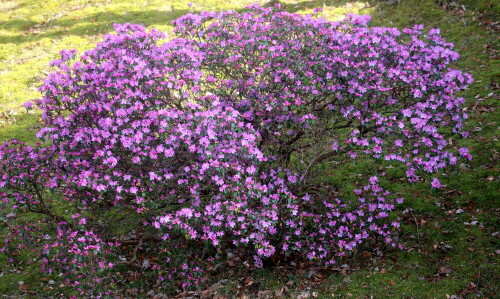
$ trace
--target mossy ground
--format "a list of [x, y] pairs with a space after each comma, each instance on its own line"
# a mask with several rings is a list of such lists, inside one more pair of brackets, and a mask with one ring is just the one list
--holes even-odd
[[[469, 147], [474, 157], [470, 163], [461, 165], [442, 174], [443, 189], [436, 191], [425, 185], [410, 185], [403, 183], [396, 191], [407, 199], [401, 210], [404, 224], [401, 238], [406, 244], [406, 250], [386, 253], [380, 255], [360, 252], [349, 260], [349, 265], [327, 272], [315, 272], [299, 267], [252, 271], [236, 267], [210, 279], [215, 282], [228, 279], [213, 292], [230, 297], [247, 293], [250, 297], [282, 294], [286, 297], [299, 295], [323, 298], [341, 297], [364, 298], [445, 298], [452, 296], [494, 298], [499, 292], [499, 238], [491, 235], [500, 230], [499, 223], [498, 121], [498, 88], [500, 73], [498, 58], [498, 37], [491, 24], [500, 15], [500, 4], [494, 1], [480, 0], [463, 0], [456, 4], [452, 1], [413, 0], [389, 1], [312, 1], [281, 1], [285, 10], [300, 13], [312, 13], [313, 8], [323, 8], [322, 16], [331, 19], [338, 19], [350, 12], [373, 15], [372, 25], [383, 26], [406, 27], [418, 24], [440, 28], [445, 39], [454, 43], [462, 58], [454, 67], [471, 73], [476, 80], [463, 95], [467, 100], [466, 110], [472, 118], [466, 123], [472, 137], [456, 141], [458, 145]], [[48, 62], [56, 57], [61, 49], [75, 48], [82, 51], [90, 48], [106, 33], [111, 32], [113, 23], [137, 23], [167, 31], [171, 29], [171, 21], [189, 11], [239, 9], [255, 1], [193, 0], [190, 9], [186, 1], [172, 0], [148, 0], [134, 1], [112, 0], [2, 0], [0, 4], [0, 141], [15, 138], [31, 143], [36, 141], [34, 135], [39, 125], [39, 111], [26, 113], [21, 103], [41, 96], [36, 90], [49, 70]], [[27, 263], [21, 268], [8, 262], [4, 256], [0, 255], [0, 293], [11, 295], [42, 294], [48, 280], [33, 263]], [[349, 188], [349, 180], [373, 166], [368, 163], [357, 163], [326, 177], [324, 182]], [[245, 286], [245, 275], [250, 276], [255, 283]], [[448, 5], [446, 9], [436, 3]], [[19, 281], [25, 284], [20, 288]]]

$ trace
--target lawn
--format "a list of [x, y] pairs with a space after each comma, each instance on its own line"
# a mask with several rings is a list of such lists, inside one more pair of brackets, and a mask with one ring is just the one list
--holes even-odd
[[[179, 297], [196, 296], [227, 298], [237, 297], [358, 298], [495, 298], [500, 284], [499, 258], [500, 254], [499, 189], [499, 123], [498, 104], [500, 81], [498, 22], [500, 7], [499, 2], [484, 0], [441, 1], [424, 0], [370, 1], [318, 0], [314, 1], [279, 1], [285, 11], [300, 13], [312, 13], [314, 8], [322, 8], [321, 16], [331, 20], [341, 19], [348, 13], [371, 14], [372, 25], [403, 28], [422, 23], [428, 28], [439, 28], [446, 40], [455, 44], [455, 50], [462, 56], [454, 67], [470, 73], [475, 81], [462, 95], [467, 101], [465, 109], [470, 116], [467, 125], [471, 137], [457, 140], [458, 145], [469, 148], [474, 158], [470, 162], [445, 171], [440, 179], [445, 187], [432, 191], [427, 185], [402, 183], [395, 191], [407, 200], [398, 211], [403, 219], [401, 238], [405, 245], [405, 250], [387, 252], [372, 248], [360, 251], [334, 268], [326, 270], [300, 265], [258, 269], [236, 265], [223, 265], [209, 277], [201, 290], [180, 292]], [[190, 11], [240, 9], [256, 1], [225, 1], [221, 0], [191, 1], [189, 8], [186, 1], [172, 0], [151, 0], [131, 1], [109, 0], [1, 0], [0, 5], [0, 140], [17, 139], [30, 143], [36, 142], [35, 133], [40, 127], [40, 112], [36, 110], [27, 113], [22, 104], [27, 101], [41, 97], [37, 89], [50, 70], [49, 61], [57, 58], [59, 50], [75, 48], [81, 52], [91, 48], [107, 33], [112, 31], [113, 23], [136, 23], [168, 32], [172, 29], [171, 21]], [[17, 264], [10, 264], [4, 255], [0, 254], [0, 293], [12, 296], [24, 296], [38, 298], [44, 294], [63, 293], [66, 288], [59, 288], [59, 277], [42, 274], [31, 256], [23, 256]], [[326, 168], [323, 184], [344, 185], [367, 167], [374, 167], [367, 162], [349, 165], [335, 173], [329, 173]], [[127, 290], [128, 297], [147, 296], [138, 281]], [[0, 211], [0, 236], [6, 232], [5, 215]]]

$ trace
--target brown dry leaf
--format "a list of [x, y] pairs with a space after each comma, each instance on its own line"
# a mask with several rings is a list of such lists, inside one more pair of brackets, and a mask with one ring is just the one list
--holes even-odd
[[280, 289], [275, 291], [275, 292], [274, 296], [276, 297], [280, 297], [284, 296], [284, 289], [282, 288]]
[[441, 275], [448, 275], [452, 273], [452, 271], [453, 271], [451, 267], [447, 266], [441, 266], [438, 270], [438, 274]]
[[187, 292], [185, 290], [183, 291], [177, 295], [179, 296], [177, 297], [184, 298], [187, 296]]
[[258, 298], [270, 298], [272, 296], [272, 292], [270, 290], [267, 290], [263, 291], [259, 291], [258, 294]]
[[210, 298], [212, 294], [212, 290], [210, 288], [201, 292], [201, 298], [204, 299]]
[[18, 287], [20, 291], [27, 291], [29, 287], [27, 285], [23, 284], [19, 284]]
[[315, 282], [319, 282], [323, 281], [324, 277], [324, 275], [320, 273], [314, 275], [314, 280]]
[[248, 276], [244, 278], [243, 279], [242, 283], [246, 286], [249, 286], [253, 284], [254, 282], [252, 277], [250, 276]]
[[392, 280], [390, 280], [389, 284], [392, 286], [396, 285], [394, 284], [396, 283]]

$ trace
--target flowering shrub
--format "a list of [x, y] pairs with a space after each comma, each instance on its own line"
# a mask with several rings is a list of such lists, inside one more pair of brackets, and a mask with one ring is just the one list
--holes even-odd
[[[287, 161], [295, 151], [313, 146], [324, 153], [310, 156], [313, 164], [332, 157], [368, 155], [374, 158], [398, 162], [408, 166], [407, 176], [411, 180], [418, 180], [417, 169], [433, 172], [456, 162], [456, 156], [446, 150], [445, 133], [437, 128], [448, 127], [458, 134], [467, 115], [460, 110], [465, 99], [454, 96], [456, 92], [465, 88], [472, 80], [470, 75], [448, 68], [449, 63], [459, 58], [458, 54], [452, 51], [452, 45], [439, 36], [439, 30], [433, 29], [423, 35], [421, 25], [401, 31], [395, 28], [366, 27], [371, 17], [350, 15], [342, 22], [334, 22], [254, 6], [246, 13], [233, 12], [188, 14], [175, 21], [175, 31], [180, 37], [197, 41], [193, 46], [206, 55], [200, 66], [208, 78], [218, 78], [218, 81], [208, 87], [211, 92], [220, 96], [223, 101], [239, 109], [243, 115], [263, 136], [265, 146], [272, 149], [271, 153]], [[317, 144], [326, 144], [332, 151], [328, 152]]]
[[[211, 260], [237, 248], [238, 259], [249, 259], [259, 268], [268, 260], [291, 258], [309, 259], [324, 265], [333, 264], [338, 257], [347, 256], [368, 241], [379, 239], [391, 246], [400, 246], [397, 237], [398, 222], [389, 220], [390, 214], [402, 200], [381, 187], [384, 173], [367, 173], [363, 176], [368, 182], [360, 184], [353, 193], [331, 194], [312, 183], [320, 172], [316, 166], [328, 161], [336, 165], [347, 160], [367, 158], [382, 163], [396, 163], [406, 168], [406, 176], [410, 182], [426, 179], [423, 175], [456, 164], [460, 156], [472, 159], [466, 148], [461, 148], [456, 155], [447, 140], [451, 134], [463, 134], [462, 125], [467, 116], [461, 109], [464, 100], [455, 95], [473, 81], [469, 75], [447, 67], [459, 57], [434, 28], [424, 35], [422, 26], [406, 29], [367, 27], [370, 17], [349, 15], [342, 23], [255, 6], [242, 13], [234, 12], [187, 14], [174, 22], [176, 38], [161, 44], [164, 34], [135, 25], [115, 25], [116, 34], [108, 34], [100, 44], [77, 59], [77, 51], [61, 51], [61, 59], [51, 62], [58, 69], [48, 76], [41, 89], [45, 96], [36, 105], [43, 110], [45, 125], [36, 136], [49, 142], [49, 146], [26, 146], [14, 140], [0, 147], [0, 195], [6, 207], [44, 214], [52, 223], [50, 233], [45, 229], [31, 239], [45, 240], [32, 247], [42, 259], [43, 269], [50, 272], [59, 264], [59, 272], [67, 274], [67, 283], [78, 288], [82, 294], [98, 292], [95, 286], [109, 282], [111, 274], [104, 281], [101, 274], [120, 264], [158, 274], [151, 284], [162, 285], [174, 279], [183, 279], [182, 288], [198, 283], [203, 275], [203, 265], [195, 260]], [[110, 229], [117, 215], [133, 223], [127, 233], [118, 233]], [[58, 215], [50, 205], [66, 204], [73, 215]], [[172, 249], [195, 250], [191, 257], [172, 257]], [[14, 253], [12, 242], [5, 242], [3, 251]], [[26, 238], [13, 225], [12, 237]], [[439, 188], [441, 183], [433, 177], [432, 187]]]

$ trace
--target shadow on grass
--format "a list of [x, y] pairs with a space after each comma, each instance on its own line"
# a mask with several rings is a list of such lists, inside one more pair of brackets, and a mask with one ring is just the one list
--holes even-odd
[[[158, 24], [167, 24], [188, 12], [188, 10], [176, 10], [170, 11], [149, 10], [145, 11], [130, 11], [122, 13], [105, 13], [101, 12], [92, 14], [85, 17], [74, 20], [71, 18], [66, 17], [44, 23], [38, 23], [31, 21], [15, 20], [4, 22], [1, 26], [9, 30], [17, 30], [18, 31], [36, 29], [31, 32], [8, 36], [0, 36], [0, 43], [12, 43], [17, 44], [27, 42], [25, 41], [35, 42], [45, 38], [51, 39], [55, 39], [70, 35], [76, 35], [81, 36], [90, 35], [94, 35], [107, 32], [111, 29], [113, 24], [118, 23], [127, 23], [125, 22], [140, 24], [146, 26], [150, 26]], [[38, 27], [34, 28], [35, 25], [39, 25]]]
[[38, 24], [36, 21], [28, 20], [15, 19], [13, 20], [2, 22], [0, 22], [0, 26], [3, 30], [8, 31], [23, 31], [28, 29]]
[[347, 11], [350, 4], [356, 1], [340, 0], [319, 1], [315, 0], [307, 0], [294, 3], [282, 3], [279, 1], [271, 1], [264, 6], [268, 7], [272, 6], [277, 3], [281, 4], [281, 9], [291, 13], [294, 13], [302, 10], [311, 9], [321, 8], [325, 7], [334, 8], [343, 8]]
[[[129, 22], [146, 26], [151, 26], [159, 24], [169, 24], [174, 20], [191, 11], [187, 9], [176, 9], [172, 6], [169, 10], [134, 10], [121, 13], [109, 12], [100, 12], [91, 14], [81, 18], [68, 16], [62, 17], [51, 21], [38, 23], [34, 21], [24, 20], [17, 19], [0, 23], [0, 26], [9, 31], [23, 32], [15, 35], [5, 36], [0, 36], [0, 43], [10, 43], [19, 44], [28, 41], [35, 42], [45, 38], [54, 39], [67, 35], [76, 35], [80, 36], [89, 35], [94, 35], [107, 32], [111, 29], [113, 24]], [[343, 8], [353, 1], [342, 0], [340, 1], [303, 1], [292, 4], [281, 4], [282, 9], [292, 13], [307, 9], [322, 8], [324, 5], [335, 8]], [[280, 2], [278, 1], [272, 1], [269, 5]], [[243, 11], [246, 9], [242, 8], [234, 11]]]

